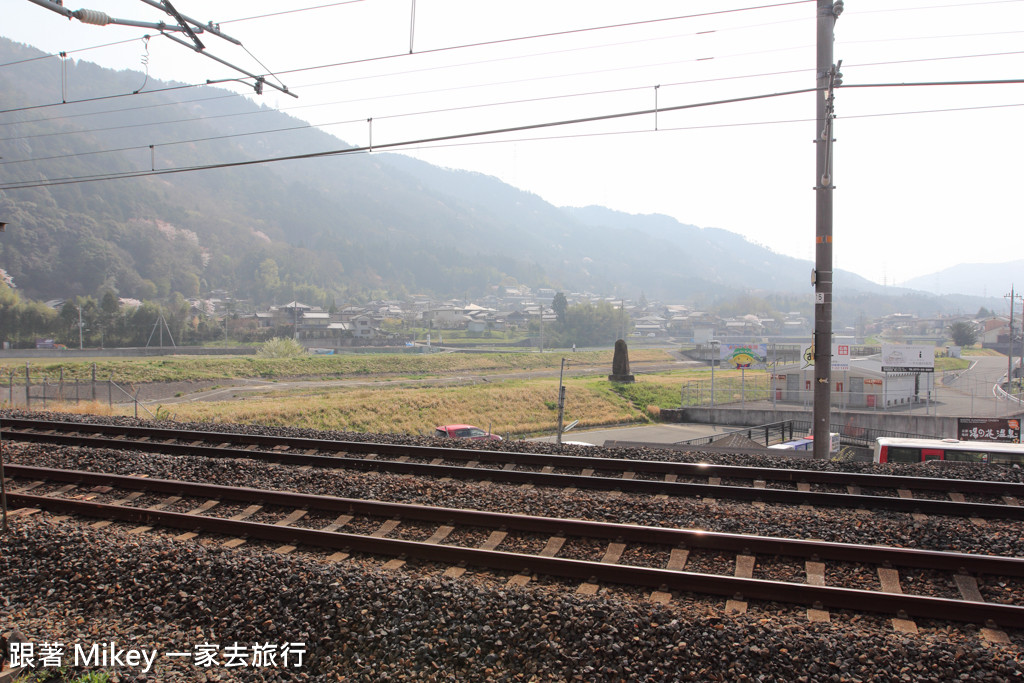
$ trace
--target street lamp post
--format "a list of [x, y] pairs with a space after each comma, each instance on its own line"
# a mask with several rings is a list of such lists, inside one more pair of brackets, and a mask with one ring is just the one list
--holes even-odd
[[565, 396], [565, 388], [563, 385], [564, 369], [566, 360], [563, 356], [561, 360], [561, 365], [559, 381], [558, 400], [558, 416], [557, 425], [556, 444], [560, 445], [562, 442], [562, 433], [564, 412]]
[[717, 358], [719, 354], [719, 346], [720, 342], [713, 340], [709, 342], [712, 350], [711, 365], [711, 407], [715, 407], [715, 366]]

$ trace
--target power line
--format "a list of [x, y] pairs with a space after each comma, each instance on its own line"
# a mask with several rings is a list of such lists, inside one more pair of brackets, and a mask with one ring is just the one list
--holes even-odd
[[[779, 119], [767, 121], [752, 121], [716, 124], [705, 124], [685, 126], [661, 126], [656, 130], [652, 129], [621, 131], [605, 131], [592, 133], [564, 134], [553, 136], [524, 137], [482, 142], [478, 141], [419, 146], [401, 148], [405, 150], [428, 150], [485, 144], [504, 144], [528, 142], [537, 142], [595, 137], [605, 137], [672, 132], [706, 130], [759, 126], [793, 124], [814, 122], [812, 118], [798, 118], [794, 119]], [[836, 117], [846, 121], [860, 119], [899, 116], [1008, 108], [1024, 107], [1023, 103], [914, 110], [851, 115]]]
[[344, 5], [355, 4], [368, 1], [366, 0], [346, 0], [342, 1], [321, 5], [282, 11], [223, 21], [217, 22], [219, 24], [223, 24], [236, 23], [279, 16], [335, 7]]
[[[577, 34], [587, 32], [623, 28], [690, 19], [783, 7], [808, 3], [815, 0], [793, 0], [786, 2], [684, 15], [647, 20], [560, 31], [444, 47], [410, 53], [400, 53], [335, 63], [304, 67], [278, 72], [276, 74], [266, 73], [275, 77], [282, 75], [400, 58], [435, 53], [544, 38]], [[71, 104], [75, 104], [129, 96], [143, 93], [122, 93], [102, 97], [0, 110], [0, 114]], [[209, 85], [211, 81], [205, 83], [177, 86], [177, 88], [187, 88]], [[170, 87], [145, 92], [150, 93], [167, 91]], [[172, 36], [161, 34], [170, 39], [175, 40]]]
[[[135, 128], [268, 113], [292, 111], [298, 109], [339, 105], [369, 100], [437, 93], [471, 88], [513, 84], [520, 81], [513, 80], [487, 84], [428, 90], [345, 100], [310, 105], [186, 118], [159, 122], [57, 132], [0, 138], [0, 141], [69, 135]], [[498, 106], [505, 106], [544, 101], [646, 90], [653, 86], [643, 85], [617, 89], [585, 92], [462, 106], [385, 115], [377, 115], [372, 117], [379, 120]], [[733, 80], [802, 73], [807, 73], [808, 69], [792, 70], [727, 76], [659, 84], [659, 87], [675, 87], [684, 85], [703, 84]], [[1000, 53], [986, 53], [948, 57], [934, 57], [884, 62], [849, 64], [849, 68], [959, 59], [967, 59], [1024, 54], [1024, 50]], [[356, 122], [363, 119], [358, 118], [345, 121], [310, 124], [310, 126], [328, 126]], [[1015, 83], [1011, 81], [976, 81], [972, 84]], [[184, 102], [185, 104], [217, 98], [198, 98]], [[964, 82], [943, 82], [930, 85], [941, 85], [964, 84]], [[89, 116], [107, 112], [96, 112], [74, 116]], [[279, 130], [295, 130], [303, 127], [287, 127]], [[241, 97], [243, 95], [233, 94], [219, 97]], [[54, 121], [57, 117], [32, 121]], [[29, 122], [10, 122], [1, 126]], [[167, 103], [150, 107], [183, 103]], [[275, 129], [268, 129], [263, 132], [275, 132]], [[109, 110], [109, 112], [118, 112], [126, 110]], [[652, 65], [644, 65], [636, 68], [645, 68]], [[605, 73], [601, 71], [585, 73]], [[237, 135], [248, 135], [252, 133], [243, 133]], [[869, 87], [867, 84], [856, 87]], [[562, 77], [556, 75], [548, 78]], [[570, 77], [579, 73], [564, 76]]]
[[[269, 163], [277, 161], [299, 160], [357, 153], [366, 153], [381, 149], [400, 150], [432, 149], [483, 144], [498, 144], [643, 134], [755, 126], [806, 123], [811, 119], [789, 119], [690, 126], [662, 127], [657, 131], [651, 130], [617, 131], [484, 141], [476, 141], [454, 144], [455, 140], [547, 127], [649, 114], [716, 104], [723, 104], [752, 98], [691, 105], [556, 122], [399, 142], [266, 159], [147, 171], [136, 171], [54, 179], [46, 181], [28, 181], [0, 186], [0, 190], [9, 190], [132, 178]], [[1007, 108], [1024, 107], [1024, 103], [916, 110], [844, 116], [844, 120]], [[146, 147], [85, 153], [65, 156], [78, 156], [146, 148]], [[183, 141], [168, 144], [186, 144], [192, 141]]]
[[[587, 93], [580, 93], [554, 96], [547, 98], [535, 98], [524, 100], [517, 100], [494, 103], [487, 103], [415, 112], [410, 112], [373, 117], [379, 119], [406, 117], [432, 113], [450, 112], [476, 108], [514, 104], [571, 97], [578, 97], [617, 92], [624, 92], [632, 90], [642, 90], [652, 87], [647, 85], [608, 91], [595, 91]], [[241, 112], [237, 114], [230, 114], [205, 117], [195, 117], [191, 119], [182, 119], [154, 124], [141, 124], [130, 126], [120, 126], [106, 128], [43, 134], [36, 136], [23, 136], [23, 138], [38, 137], [53, 135], [72, 134], [76, 132], [95, 132], [107, 130], [114, 130], [151, 125], [164, 125], [170, 123], [180, 123], [190, 121], [213, 118], [220, 118], [261, 113], [265, 113], [266, 110], [255, 112]], [[1002, 81], [983, 81], [955, 82], [951, 81], [914, 84], [868, 84], [857, 86], [851, 84], [845, 87], [892, 87], [899, 85], [948, 85], [971, 84], [978, 85], [982, 84], [1015, 83], [1020, 82], [1015, 80], [1006, 80]], [[292, 131], [312, 127], [313, 123], [308, 125], [258, 131], [221, 136], [215, 136], [193, 140], [195, 142], [210, 141], [229, 137], [277, 132]], [[680, 83], [664, 84], [666, 87], [686, 83], [690, 83], [716, 81], [739, 78], [745, 78], [754, 77], [751, 75], [725, 77], [714, 79], [706, 79], [702, 81], [692, 81]], [[318, 124], [318, 126], [329, 126], [360, 121], [362, 119], [351, 119], [353, 120]], [[953, 59], [962, 57], [943, 57], [941, 58], [930, 58], [918, 60], [905, 60], [901, 62], [890, 62], [893, 63], [903, 63], [907, 61], [930, 61], [938, 59]], [[406, 96], [410, 94], [423, 94], [439, 91], [423, 91], [392, 96], [381, 96], [385, 97]], [[43, 160], [48, 158], [21, 160], [2, 163], [19, 163]], [[993, 53], [985, 55], [972, 55], [967, 57], [984, 56], [994, 56], [998, 54], [1020, 54], [1016, 52], [1009, 53]], [[80, 154], [94, 154], [120, 150], [105, 150], [107, 151], [87, 152]], [[775, 72], [776, 74], [787, 73], [794, 73], [807, 70], [800, 69], [787, 72]], [[484, 87], [496, 85], [492, 83], [466, 87]], [[182, 144], [182, 141], [175, 142], [161, 143], [161, 145]], [[235, 97], [240, 95], [233, 94], [219, 97]], [[645, 65], [637, 68], [644, 68], [652, 65]], [[75, 116], [85, 116], [94, 114], [83, 114]], [[201, 101], [197, 99], [185, 103]], [[352, 102], [361, 100], [347, 100], [346, 102]], [[311, 106], [329, 106], [325, 104]], [[18, 137], [6, 139], [23, 139]], [[216, 98], [200, 98], [203, 100]], [[137, 148], [122, 148], [126, 150]], [[163, 105], [148, 105], [152, 106], [165, 106]], [[884, 64], [887, 62], [881, 62], [877, 64]], [[350, 4], [348, 3], [335, 3], [339, 4]], [[788, 4], [799, 4], [797, 3], [784, 3]], [[848, 65], [852, 66], [862, 66], [860, 65]], [[39, 119], [43, 120], [53, 120], [51, 119]], [[668, 111], [666, 108], [661, 111]], [[284, 111], [283, 107], [280, 111]]]
[[[611, 46], [617, 46], [630, 43], [615, 43], [610, 45], [591, 46], [559, 51], [552, 51], [488, 60], [425, 68], [385, 74], [329, 81], [302, 86], [306, 88], [312, 88], [363, 80], [367, 80], [425, 72], [451, 68], [461, 68], [467, 66], [477, 66], [494, 62], [528, 58], [591, 49], [600, 49]], [[447, 88], [400, 93], [393, 95], [386, 95], [369, 98], [361, 98], [309, 105], [298, 105], [294, 107], [281, 107], [277, 111], [291, 111], [297, 109], [365, 101], [369, 99], [377, 99], [443, 92], [460, 89], [466, 89], [482, 87], [491, 87], [516, 83], [569, 77], [583, 75], [590, 75], [612, 71], [607, 69], [595, 71], [548, 75], [542, 78], [532, 77], [528, 79], [513, 80]], [[28, 121], [0, 122], [0, 126], [41, 121], [50, 121], [60, 118], [69, 118], [98, 115], [104, 113], [121, 112], [129, 109], [104, 110], [106, 111], [71, 115], [64, 117], [41, 118]], [[707, 58], [701, 58], [637, 65], [615, 70], [641, 69], [689, 62], [702, 61]], [[1, 110], [0, 114], [24, 111], [42, 106], [59, 106], [63, 104], [76, 104], [89, 102], [94, 100], [78, 100], [68, 102], [54, 103], [50, 105], [36, 105], [17, 109]], [[135, 108], [139, 109], [151, 107], [176, 105], [181, 103], [163, 103]], [[770, 51], [761, 51], [742, 53], [746, 56], [779, 51], [775, 49]], [[716, 80], [725, 80], [738, 77], [724, 77], [720, 79], [710, 79], [694, 82], [712, 82]], [[724, 55], [716, 57], [720, 59], [737, 56], [738, 55]], [[163, 88], [145, 92], [150, 93], [163, 92]], [[232, 93], [232, 97], [245, 97], [241, 94]], [[208, 84], [194, 84], [188, 87], [196, 87]], [[806, 71], [806, 68], [789, 72]], [[665, 39], [673, 39], [680, 36], [673, 36]], [[202, 101], [199, 99], [191, 101]]]
[[[476, 66], [497, 61], [528, 58], [581, 50], [596, 49], [627, 44], [634, 41], [628, 41], [624, 43], [616, 43], [557, 51], [553, 51], [508, 57], [497, 59], [418, 69], [382, 75], [378, 75], [330, 81], [303, 86], [307, 88], [312, 88], [341, 83], [347, 83], [357, 80], [375, 79], [399, 75], [405, 75], [450, 68], [460, 68], [466, 66]], [[334, 104], [346, 104], [355, 102], [396, 97], [404, 97], [421, 94], [427, 94], [480, 87], [490, 87], [534, 80], [540, 80], [535, 78], [495, 82], [449, 88], [400, 93], [393, 95], [385, 95], [366, 98], [360, 98], [310, 105], [278, 108], [277, 111], [290, 111], [304, 108], [326, 106]], [[896, 64], [921, 63], [936, 61], [1008, 56], [1024, 54], [1024, 51], [1011, 51], [1007, 52], [984, 53], [974, 54], [919, 58], [904, 60], [894, 60], [870, 63], [848, 64], [848, 67], [880, 66]], [[40, 118], [26, 121], [4, 122], [0, 125], [9, 125], [42, 121], [51, 121], [57, 118], [72, 118], [99, 115], [105, 113], [118, 112], [139, 109], [179, 105], [181, 102], [168, 102], [127, 109], [107, 110], [96, 112], [69, 115], [65, 117]], [[38, 105], [21, 108], [0, 111], [0, 113], [9, 113], [28, 110], [41, 107], [58, 106], [62, 104], [75, 104], [96, 101], [97, 97], [89, 99], [58, 103], [50, 105]], [[703, 83], [758, 76], [759, 74], [749, 75], [732, 76], [667, 84], [661, 84], [667, 87], [684, 83]], [[633, 69], [649, 68], [671, 64], [676, 64], [694, 60], [683, 60], [674, 62], [639, 65], [626, 68]], [[567, 77], [597, 73], [604, 73], [608, 70], [603, 70], [592, 72], [578, 72], [571, 74], [553, 75], [544, 77], [544, 79]], [[235, 97], [245, 97], [241, 94], [234, 93], [210, 98], [198, 98], [187, 102], [203, 101], [220, 98]], [[781, 75], [787, 73], [793, 73], [806, 72], [806, 69], [795, 69], [790, 71], [780, 72], [774, 72], [770, 75]], [[147, 91], [145, 93], [157, 93], [180, 88], [181, 86]], [[187, 120], [199, 120], [209, 117], [195, 117], [191, 119], [183, 119], [175, 122]], [[738, 56], [738, 54], [718, 56], [719, 59]], [[764, 50], [752, 53], [741, 53], [745, 55], [754, 54], [763, 54]], [[197, 87], [205, 84], [194, 84], [186, 87]], [[1007, 0], [1015, 3], [1023, 0]], [[998, 35], [996, 34], [973, 34], [976, 35]], [[101, 99], [106, 99], [119, 96], [109, 96]], [[650, 86], [636, 86], [641, 89]], [[245, 115], [250, 112], [243, 112], [238, 115]], [[675, 38], [680, 36], [672, 36], [664, 39]], [[351, 0], [360, 2], [365, 0]]]
[[1024, 0], [989, 0], [978, 2], [965, 2], [917, 7], [889, 7], [884, 9], [870, 10], [862, 10], [850, 9], [851, 12], [864, 15], [900, 12], [913, 12], [940, 9], [951, 9], [963, 7], [969, 7], [973, 8], [988, 5], [1012, 4], [1024, 2]]
[[456, 50], [491, 46], [538, 39], [564, 36], [596, 31], [640, 26], [668, 22], [732, 14], [743, 12], [777, 8], [814, 2], [816, 0], [791, 0], [793, 1], [740, 8], [737, 8], [646, 20], [559, 31], [463, 44], [418, 51], [410, 53], [404, 52], [307, 67], [302, 67], [278, 72], [282, 74], [292, 74], [315, 70], [369, 63], [420, 55], [433, 54]]
[[[483, 87], [489, 87], [556, 78], [598, 74], [617, 70], [613, 69], [551, 76], [540, 79], [535, 78], [512, 80], [468, 86], [460, 86], [344, 100], [283, 108], [200, 116], [155, 122], [34, 134], [1, 138], [0, 141], [20, 139], [29, 139], [137, 128], [261, 114], [272, 112], [281, 113], [298, 109], [331, 106], [383, 99], [441, 93]], [[377, 115], [372, 118], [378, 119], [395, 118], [496, 106], [505, 106], [544, 101], [646, 90], [650, 89], [652, 84], [624, 88], [540, 97], [470, 105], [388, 115]], [[684, 85], [703, 84], [731, 80], [806, 73], [809, 69], [794, 70], [703, 79], [671, 83], [660, 83], [659, 87], [676, 87]], [[54, 117], [35, 121], [55, 121], [64, 117]], [[0, 125], [15, 125], [28, 122], [16, 121]], [[646, 68], [663, 64], [644, 65], [636, 68]], [[118, 113], [125, 110], [110, 110], [104, 113]], [[187, 100], [186, 104], [202, 100]], [[700, 58], [682, 61], [695, 62]], [[91, 116], [98, 113], [76, 115]], [[319, 126], [331, 124], [311, 124]]]
[[909, 87], [952, 86], [987, 85], [997, 85], [1024, 84], [1024, 78], [1019, 79], [972, 80], [950, 81], [905, 82], [899, 83], [868, 83], [862, 84], [844, 83], [840, 88], [842, 89], [855, 88], [876, 88]]
[[[809, 118], [797, 118], [715, 124], [705, 124], [689, 126], [662, 126], [656, 131], [649, 130], [619, 131], [523, 138], [483, 142], [475, 141], [463, 145], [494, 144], [503, 144], [513, 142], [527, 142], [551, 140], [641, 134], [656, 132], [671, 132], [786, 124], [811, 122]], [[1013, 103], [1009, 104], [987, 105], [913, 110], [850, 115], [837, 117], [847, 121], [858, 119], [968, 111], [979, 111], [993, 109], [1024, 107], [1024, 103]], [[355, 119], [350, 121], [272, 129], [160, 143], [155, 146], [162, 147], [280, 132], [289, 132], [310, 128], [361, 122], [365, 119]], [[148, 150], [150, 145], [128, 147], [18, 160], [2, 161], [0, 165], [24, 163], [104, 154]], [[402, 149], [434, 149], [461, 146], [454, 144], [430, 145], [429, 146], [407, 147]]]
[[[215, 141], [232, 138], [326, 127], [363, 122], [364, 117], [348, 120], [260, 130], [159, 143], [154, 144], [159, 147]], [[398, 114], [376, 117], [380, 119], [397, 118], [493, 106], [527, 103], [539, 100], [562, 99], [568, 97], [587, 96], [649, 89], [650, 85], [638, 87], [513, 101]], [[1024, 83], [1024, 79], [1006, 79], [1002, 80], [872, 84], [844, 84], [842, 88], [922, 86], [999, 85]], [[982, 110], [1021, 106], [1017, 104], [1007, 104], [948, 108], [843, 116], [844, 120], [899, 115]], [[150, 149], [155, 145], [141, 145], [121, 148], [6, 161], [0, 161], [0, 165], [16, 164], [93, 155]], [[791, 119], [782, 121], [706, 125], [687, 127], [663, 128], [669, 130], [711, 129], [715, 128], [801, 121], [804, 119]], [[672, 111], [673, 108], [660, 108], [654, 111], [663, 112]], [[219, 115], [205, 118], [218, 118], [235, 115]], [[266, 110], [252, 113], [269, 113], [275, 110]], [[130, 128], [135, 126], [120, 126], [112, 129]], [[86, 132], [96, 132], [109, 129], [94, 129]], [[137, 124], [143, 126], [161, 124]], [[606, 135], [611, 133], [601, 133], [596, 135]], [[43, 135], [58, 135], [62, 133]], [[161, 123], [175, 123], [179, 121]]]
[[[603, 90], [479, 104], [378, 116], [373, 118], [381, 120], [483, 108], [495, 106], [504, 106], [547, 101], [649, 90], [651, 85]], [[349, 120], [317, 123], [306, 123], [300, 126], [267, 129], [160, 143], [155, 146], [164, 146], [221, 140], [230, 138], [325, 127], [364, 122], [364, 117]], [[283, 110], [263, 110], [142, 124], [135, 124], [105, 128], [49, 133], [0, 139], [2, 141], [126, 129], [136, 127], [142, 127], [263, 113], [279, 113]], [[0, 161], [0, 165], [14, 164], [108, 153], [142, 150], [150, 148], [150, 144], [112, 149], [5, 161]], [[773, 72], [662, 84], [658, 87], [669, 87], [701, 83], [795, 73], [808, 70], [804, 69], [784, 72]], [[327, 106], [340, 103], [336, 102], [310, 106]], [[190, 100], [185, 103], [191, 103], [201, 100]]]
[[67, 105], [88, 103], [122, 98], [127, 97], [160, 93], [193, 88], [208, 85], [205, 83], [193, 84], [173, 86], [146, 91], [139, 91], [128, 93], [124, 93], [73, 100], [36, 105], [32, 105], [8, 109], [0, 110], [0, 114], [14, 113]]
[[46, 54], [22, 60], [0, 64], [0, 68], [46, 59], [58, 57], [62, 58], [71, 54], [98, 49], [135, 42], [142, 38], [133, 38], [104, 44], [73, 50], [69, 50], [58, 53]]
[[144, 110], [170, 106], [179, 106], [221, 99], [244, 97], [244, 95], [226, 91], [227, 94], [192, 99], [158, 103], [133, 107], [127, 107], [74, 114], [63, 114], [59, 116], [0, 122], [0, 126], [18, 125], [44, 122], [66, 121], [71, 119], [110, 114]]
[[[420, 91], [412, 93], [401, 93], [396, 95], [348, 100], [332, 103], [337, 104], [365, 101], [367, 99], [377, 99], [389, 97], [400, 97], [409, 96], [415, 94], [424, 94], [478, 87], [492, 87], [499, 84], [493, 83], [482, 84], [466, 86], [458, 86], [451, 88], [440, 90], [434, 90]], [[525, 55], [502, 58], [498, 60], [486, 60], [482, 62], [470, 62], [469, 65], [477, 65], [494, 61], [502, 61], [512, 59], [519, 59], [542, 55], [579, 50], [592, 49], [597, 49], [610, 46], [608, 44], [601, 46], [592, 46], [561, 51], [538, 53], [531, 55]], [[433, 70], [445, 68], [455, 68], [468, 65], [464, 62], [463, 64], [442, 66], [419, 70], [413, 70], [405, 72], [398, 72], [382, 76], [362, 77], [358, 79], [346, 79], [338, 81], [332, 81], [326, 83], [343, 83], [364, 78], [379, 78], [389, 76], [420, 72], [427, 70]], [[880, 62], [876, 64], [905, 63], [917, 61], [928, 61], [946, 59], [956, 59], [980, 56], [994, 56], [1016, 54], [1021, 54], [1018, 52], [1011, 52], [1007, 53], [991, 53], [987, 55], [954, 56], [950, 57], [927, 58], [919, 60], [904, 60], [901, 62]], [[259, 18], [263, 16], [273, 16], [277, 14], [306, 11], [328, 7], [334, 7], [339, 5], [350, 4], [364, 0], [349, 0], [349, 2], [341, 2], [289, 11], [256, 17], [250, 18]], [[7, 113], [42, 107], [53, 106], [60, 106], [59, 105], [65, 102], [49, 105], [37, 105], [33, 107], [27, 107], [19, 109], [13, 109], [0, 111], [0, 113]], [[589, 73], [602, 73], [602, 71], [597, 72], [578, 72], [574, 74], [549, 76], [544, 78], [570, 77], [576, 75], [586, 75]], [[640, 65], [632, 67], [626, 67], [631, 69], [650, 68], [656, 66], [680, 62], [668, 62], [668, 63]], [[91, 98], [87, 99], [68, 102], [68, 104], [74, 104], [95, 101], [99, 98]], [[778, 5], [771, 5], [762, 7], [746, 8], [742, 8], [728, 11], [746, 11], [752, 9], [760, 9], [764, 7], [774, 7]], [[523, 79], [516, 81], [507, 81], [500, 84], [504, 84], [537, 80], [535, 77], [530, 79]], [[332, 65], [320, 65], [322, 66], [306, 67], [303, 69], [314, 69], [327, 68]], [[171, 89], [177, 89], [183, 86], [177, 86], [173, 88], [160, 89], [146, 92], [162, 92]], [[627, 24], [608, 25], [612, 27], [625, 26], [632, 25], [639, 22], [635, 22]], [[294, 107], [292, 108], [279, 108], [279, 111], [286, 111], [305, 107]], [[678, 17], [655, 20], [648, 21], [669, 21], [680, 18]], [[999, 4], [999, 2], [1007, 1], [1018, 2], [1022, 0], [1000, 0], [997, 2], [988, 4]], [[122, 94], [98, 99], [107, 99], [115, 97], [125, 96], [127, 94]], [[99, 112], [88, 114], [78, 114], [72, 116], [86, 116], [98, 114]], [[175, 103], [165, 103], [167, 104], [149, 105], [150, 106], [168, 106]], [[328, 106], [328, 102], [323, 104], [309, 105], [307, 106]], [[605, 27], [599, 27], [595, 29], [577, 29], [580, 30], [598, 30]], [[204, 84], [194, 84], [186, 87], [196, 87]], [[317, 87], [325, 84], [315, 84], [307, 87]], [[628, 43], [616, 43], [610, 45], [614, 46], [624, 44], [629, 44]], [[195, 117], [191, 120], [197, 120], [207, 117]], [[0, 124], [1, 125], [8, 125], [11, 123], [25, 123], [23, 122], [10, 122], [7, 124]], [[702, 16], [704, 15], [687, 15], [690, 17]], [[235, 94], [231, 95], [240, 97], [243, 95]], [[114, 45], [119, 43], [111, 43], [107, 45]], [[248, 112], [239, 114], [245, 116]], [[797, 3], [782, 3], [785, 4], [799, 4]], [[792, 72], [803, 71], [805, 70], [795, 70]], [[51, 119], [36, 119], [39, 120], [53, 120]], [[244, 21], [244, 19], [231, 21]], [[119, 41], [122, 42], [133, 42], [131, 41]], [[545, 35], [555, 35], [553, 34], [542, 34]], [[858, 65], [847, 65], [850, 66], [860, 66]], [[378, 116], [374, 118], [384, 118]], [[529, 38], [528, 36], [521, 39]]]
[[50, 186], [105, 180], [152, 176], [195, 171], [247, 166], [284, 161], [303, 160], [378, 150], [399, 148], [405, 146], [452, 140], [474, 138], [555, 127], [576, 125], [648, 115], [775, 98], [815, 92], [818, 88], [806, 88], [795, 90], [686, 104], [654, 109], [624, 112], [507, 127], [472, 132], [430, 137], [391, 143], [378, 144], [334, 150], [260, 159], [147, 171], [138, 171], [82, 177], [71, 177], [58, 179], [0, 184], [0, 190]]

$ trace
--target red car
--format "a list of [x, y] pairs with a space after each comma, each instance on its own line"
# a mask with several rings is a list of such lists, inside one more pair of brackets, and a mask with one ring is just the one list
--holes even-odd
[[488, 432], [478, 427], [464, 424], [454, 424], [437, 427], [433, 436], [440, 437], [461, 438], [477, 440], [492, 440], [501, 441], [502, 437]]

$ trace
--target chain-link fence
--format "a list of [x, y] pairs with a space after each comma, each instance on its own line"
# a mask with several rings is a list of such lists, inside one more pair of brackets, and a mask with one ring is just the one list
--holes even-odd
[[[771, 373], [751, 371], [740, 376], [722, 373], [717, 377], [683, 381], [680, 392], [681, 407], [702, 407], [733, 406], [756, 402], [768, 402], [773, 405], [812, 409], [814, 401], [814, 392], [808, 380], [802, 378], [799, 383], [787, 382], [784, 375], [773, 377]], [[946, 377], [946, 372], [938, 376], [940, 383], [934, 387], [924, 386], [915, 394], [900, 394], [893, 390], [887, 395], [880, 379], [863, 380], [855, 383], [852, 378], [835, 375], [830, 404], [833, 409], [872, 410], [898, 409], [906, 412], [927, 414], [933, 412], [940, 397], [938, 392], [940, 388], [948, 393], [946, 386], [955, 381], [955, 376]]]
[[133, 391], [116, 383], [112, 378], [98, 379], [95, 363], [84, 376], [67, 372], [62, 368], [50, 373], [26, 365], [25, 369], [11, 369], [0, 387], [0, 403], [6, 407], [44, 410], [57, 404], [77, 404], [83, 402], [106, 403], [112, 407], [116, 405], [132, 405], [137, 418], [140, 410], [153, 415], [138, 399], [138, 390]]

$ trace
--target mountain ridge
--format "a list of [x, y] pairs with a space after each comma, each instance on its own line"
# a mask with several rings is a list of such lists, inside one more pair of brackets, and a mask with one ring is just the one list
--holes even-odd
[[[335, 152], [318, 158], [76, 184], [0, 190], [0, 219], [12, 225], [0, 243], [0, 264], [28, 296], [40, 299], [115, 292], [140, 299], [187, 296], [221, 288], [261, 305], [299, 299], [326, 306], [340, 300], [425, 293], [440, 298], [478, 298], [503, 281], [624, 298], [646, 297], [703, 307], [739, 297], [768, 297], [778, 310], [811, 309], [810, 262], [783, 256], [727, 230], [686, 225], [669, 216], [628, 214], [601, 207], [559, 208], [536, 196], [481, 173], [446, 169], [397, 153], [348, 153], [352, 146], [295, 118], [216, 88], [206, 87], [143, 93], [148, 106], [138, 107], [134, 97], [65, 104], [57, 117], [16, 112], [0, 118], [5, 134], [0, 144], [5, 184], [49, 178], [109, 175], [186, 167], [245, 164], [265, 158]], [[850, 272], [837, 271], [837, 320], [912, 307], [915, 311], [952, 310], [973, 302], [877, 285]], [[44, 105], [52, 94], [40, 87], [46, 72], [35, 49], [0, 38], [0, 61], [23, 63], [0, 70], [0, 85], [14, 108]], [[67, 59], [68, 81], [90, 87], [74, 96], [95, 98], [133, 91], [141, 73], [116, 72]], [[154, 90], [174, 85], [149, 81]]]

